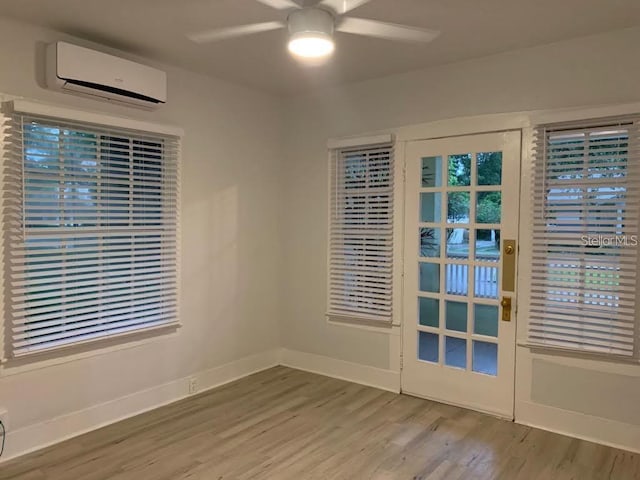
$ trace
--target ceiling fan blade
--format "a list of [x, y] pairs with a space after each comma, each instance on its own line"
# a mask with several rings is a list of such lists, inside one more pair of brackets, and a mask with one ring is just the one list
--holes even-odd
[[294, 8], [302, 8], [292, 0], [255, 0], [272, 8], [280, 10], [284, 10]]
[[436, 38], [440, 33], [436, 30], [426, 29], [371, 20], [351, 17], [344, 17], [336, 29], [337, 31], [354, 34], [408, 42], [429, 42]]
[[188, 34], [187, 37], [195, 43], [204, 43], [227, 39], [242, 36], [284, 28], [287, 25], [283, 22], [273, 21], [272, 22], [258, 23], [210, 30]]
[[343, 14], [360, 6], [372, 0], [323, 0], [319, 5], [327, 7], [331, 9], [338, 14]]

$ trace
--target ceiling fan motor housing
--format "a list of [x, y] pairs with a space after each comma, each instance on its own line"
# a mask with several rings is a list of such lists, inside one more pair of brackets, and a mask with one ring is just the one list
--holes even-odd
[[294, 11], [288, 16], [288, 27], [291, 38], [307, 36], [324, 36], [330, 39], [333, 37], [335, 23], [333, 15], [328, 11], [318, 8], [306, 8]]

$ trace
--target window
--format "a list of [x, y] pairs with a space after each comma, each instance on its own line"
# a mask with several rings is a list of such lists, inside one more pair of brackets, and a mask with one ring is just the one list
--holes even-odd
[[640, 171], [640, 118], [623, 118], [595, 123], [553, 125], [537, 129], [535, 153], [532, 271], [530, 299], [529, 344], [628, 358], [637, 356], [636, 273], [637, 269]]
[[328, 313], [330, 317], [376, 322], [390, 323], [392, 318], [393, 224], [393, 149], [389, 143], [369, 146], [341, 148], [333, 151], [330, 170], [331, 196], [329, 263], [329, 298]]
[[5, 235], [8, 240], [5, 258], [8, 285], [6, 335], [10, 356], [16, 357], [88, 341], [177, 324], [178, 137], [70, 121], [30, 114], [12, 113], [5, 120]]

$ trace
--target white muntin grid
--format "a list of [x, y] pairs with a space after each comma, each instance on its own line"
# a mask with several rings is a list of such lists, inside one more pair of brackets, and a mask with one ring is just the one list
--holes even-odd
[[[484, 192], [499, 192], [502, 197], [502, 185], [477, 185], [477, 171], [478, 167], [477, 154], [486, 152], [470, 152], [470, 186], [448, 186], [449, 156], [466, 155], [452, 152], [443, 152], [442, 154], [423, 158], [419, 161], [431, 160], [435, 163], [440, 162], [440, 185], [427, 187], [422, 185], [422, 176], [410, 180], [421, 182], [417, 191], [419, 208], [416, 234], [420, 235], [421, 229], [426, 228], [439, 232], [438, 256], [421, 256], [421, 244], [419, 240], [416, 261], [420, 264], [436, 264], [439, 271], [439, 292], [420, 291], [420, 268], [417, 269], [418, 280], [417, 301], [420, 297], [438, 300], [438, 327], [419, 324], [420, 309], [418, 305], [417, 330], [438, 335], [438, 364], [457, 368], [446, 364], [446, 336], [466, 340], [466, 370], [473, 371], [473, 342], [478, 341], [498, 345], [498, 338], [474, 333], [475, 305], [495, 306], [499, 313], [499, 297], [501, 281], [501, 254], [493, 261], [476, 259], [476, 237], [479, 230], [493, 230], [497, 232], [502, 231], [502, 223], [476, 223], [478, 195]], [[448, 223], [448, 195], [455, 192], [469, 193], [469, 208], [468, 221], [464, 223]], [[464, 258], [447, 257], [447, 229], [463, 229], [467, 231], [469, 240], [468, 256]], [[446, 302], [466, 303], [466, 332], [446, 329]], [[421, 195], [430, 193], [440, 197], [439, 216], [435, 215], [435, 222], [423, 222]], [[488, 273], [491, 281], [495, 280], [495, 289], [484, 296], [479, 288], [481, 283], [476, 284], [476, 276], [485, 280]], [[465, 288], [460, 290], [461, 281], [448, 281], [448, 277], [462, 272], [466, 269], [462, 279]]]

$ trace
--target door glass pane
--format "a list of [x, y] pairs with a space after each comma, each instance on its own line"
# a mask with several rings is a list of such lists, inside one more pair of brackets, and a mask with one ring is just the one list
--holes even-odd
[[472, 155], [468, 153], [466, 154], [450, 155], [448, 159], [448, 186], [469, 186], [471, 183], [471, 163]]
[[446, 329], [461, 332], [467, 332], [467, 303], [448, 301], [445, 303]]
[[449, 192], [447, 198], [447, 223], [458, 223], [467, 224], [469, 223], [470, 201], [470, 192]]
[[497, 362], [498, 344], [479, 341], [474, 340], [472, 345], [473, 351], [472, 368], [474, 372], [482, 373], [494, 376], [497, 376]]
[[419, 281], [420, 291], [436, 293], [440, 291], [440, 268], [439, 264], [421, 262], [419, 265]]
[[442, 186], [442, 180], [443, 176], [442, 167], [442, 157], [438, 156], [439, 157], [428, 157], [422, 158], [422, 187], [425, 188]]
[[441, 220], [441, 193], [437, 192], [427, 192], [420, 195], [421, 211], [420, 218], [421, 222], [430, 223], [439, 223]]
[[497, 306], [474, 304], [474, 333], [476, 334], [494, 337], [498, 337], [498, 327], [499, 323], [498, 319], [499, 311]]
[[474, 295], [479, 298], [498, 298], [498, 267], [475, 266]]
[[445, 364], [449, 366], [466, 369], [466, 340], [454, 337], [447, 336], [445, 339]]
[[488, 262], [500, 262], [500, 230], [493, 230], [482, 229], [476, 230], [475, 247], [475, 256], [476, 260]]
[[477, 153], [477, 185], [502, 185], [502, 152], [484, 152], [482, 153]]
[[419, 324], [425, 326], [437, 328], [439, 325], [439, 300], [437, 299], [423, 297], [419, 297], [418, 301], [419, 301], [418, 309], [419, 311]]
[[420, 331], [418, 334], [418, 357], [420, 360], [437, 363], [439, 358], [439, 336], [436, 334]]
[[476, 222], [486, 224], [497, 224], [501, 223], [501, 192], [477, 192], [476, 213]]
[[468, 295], [469, 269], [469, 265], [451, 264], [447, 264], [445, 267], [445, 273], [446, 293], [453, 295], [460, 295], [464, 296]]
[[423, 227], [419, 229], [420, 241], [420, 257], [440, 257], [441, 229], [437, 228], [427, 228]]
[[447, 235], [446, 254], [447, 258], [465, 259], [469, 259], [469, 238], [470, 230], [463, 228], [447, 228]]

